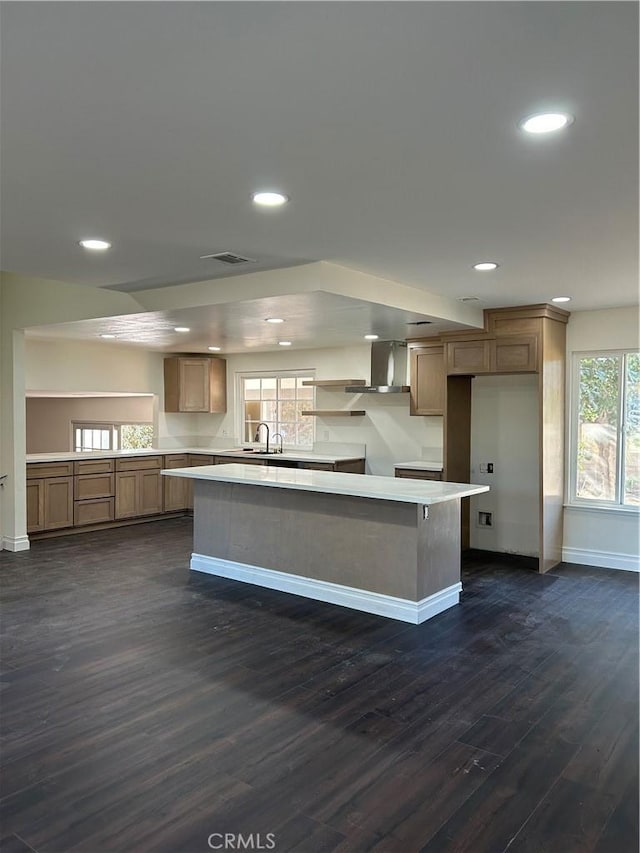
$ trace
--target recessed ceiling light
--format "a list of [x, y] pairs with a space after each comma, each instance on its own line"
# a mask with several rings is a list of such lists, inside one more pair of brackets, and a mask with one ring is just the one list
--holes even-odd
[[520, 128], [528, 133], [537, 134], [542, 134], [557, 131], [567, 126], [573, 122], [573, 117], [564, 113], [545, 113], [527, 116], [519, 122]]
[[209, 346], [208, 349], [210, 351], [217, 352], [221, 350], [221, 347], [215, 346]]
[[268, 318], [267, 317], [266, 322], [274, 324], [279, 324], [284, 322], [285, 321], [281, 318]]
[[481, 262], [473, 265], [473, 268], [478, 271], [491, 271], [497, 269], [499, 265], [494, 262]]
[[116, 337], [116, 335], [112, 334], [108, 334], [104, 333], [106, 334], [100, 334], [100, 337], [104, 339], [115, 339]]
[[278, 342], [280, 346], [291, 346], [292, 342], [290, 341], [280, 341]]
[[252, 199], [254, 203], [261, 206], [274, 207], [284, 205], [289, 200], [287, 196], [278, 192], [270, 191], [260, 191], [252, 194]]
[[380, 337], [378, 335], [374, 334], [368, 334], [363, 337], [367, 340], [376, 340]]
[[552, 298], [551, 302], [562, 303], [571, 301], [571, 297], [565, 296], [560, 296]]
[[181, 327], [176, 327], [175, 326], [174, 331], [184, 333], [191, 331], [189, 327], [186, 327], [180, 326]]
[[95, 239], [84, 239], [79, 241], [79, 245], [86, 249], [93, 250], [105, 250], [111, 248], [111, 243], [100, 239]]

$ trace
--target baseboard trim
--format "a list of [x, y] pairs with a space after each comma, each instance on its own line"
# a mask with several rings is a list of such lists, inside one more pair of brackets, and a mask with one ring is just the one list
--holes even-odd
[[30, 542], [29, 537], [25, 535], [26, 536], [10, 537], [5, 536], [0, 539], [0, 550], [4, 549], [13, 552], [18, 552], [25, 551], [30, 549]]
[[462, 584], [457, 583], [416, 602], [387, 595], [287, 573], [199, 554], [193, 553], [191, 557], [190, 569], [197, 571], [301, 596], [415, 624], [419, 624], [458, 604]]
[[637, 556], [633, 555], [616, 552], [610, 552], [591, 550], [585, 550], [566, 547], [562, 549], [562, 558], [563, 562], [574, 563], [597, 567], [607, 568], [627, 571], [640, 572], [640, 560]]

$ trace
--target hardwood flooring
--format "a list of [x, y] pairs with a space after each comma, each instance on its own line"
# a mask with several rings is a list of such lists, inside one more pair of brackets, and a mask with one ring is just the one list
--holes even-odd
[[543, 577], [528, 569], [524, 560], [477, 552], [466, 556], [462, 604], [419, 627], [188, 571], [192, 522], [182, 518], [40, 542], [23, 554], [0, 553], [2, 593], [2, 726], [0, 832], [1, 853], [165, 853], [196, 853], [213, 849], [273, 849], [277, 851], [389, 851], [393, 853], [625, 853], [638, 850], [638, 575], [566, 565]]

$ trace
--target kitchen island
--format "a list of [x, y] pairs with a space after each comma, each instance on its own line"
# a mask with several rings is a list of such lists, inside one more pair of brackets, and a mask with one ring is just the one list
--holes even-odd
[[190, 569], [300, 595], [418, 624], [460, 602], [460, 498], [488, 491], [488, 486], [398, 479], [387, 477], [234, 464], [163, 470], [165, 476], [190, 478], [194, 485], [194, 544]]

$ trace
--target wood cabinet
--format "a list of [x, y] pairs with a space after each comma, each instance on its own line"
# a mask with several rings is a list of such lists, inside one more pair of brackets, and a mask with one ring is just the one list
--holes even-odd
[[444, 414], [445, 382], [444, 349], [442, 344], [430, 346], [410, 347], [410, 415], [440, 415]]
[[452, 375], [463, 375], [487, 373], [491, 372], [491, 342], [485, 339], [480, 340], [471, 340], [455, 341], [446, 343], [447, 363], [447, 374]]
[[538, 366], [538, 336], [514, 336], [494, 339], [491, 343], [491, 372], [498, 373], [512, 373], [537, 372]]
[[107, 522], [113, 522], [115, 511], [115, 468], [114, 459], [87, 459], [74, 461], [74, 490], [73, 521], [74, 527], [96, 525]]
[[162, 465], [162, 456], [148, 456], [123, 459], [116, 459], [115, 492], [115, 519], [122, 519], [162, 513], [163, 505], [162, 480], [160, 472]]
[[[176, 511], [187, 509], [189, 505], [189, 489], [190, 481], [176, 477], [163, 477], [163, 506], [165, 512]], [[164, 468], [168, 469], [189, 467], [189, 454], [177, 454], [164, 457]]]
[[177, 356], [164, 358], [164, 412], [201, 413], [226, 413], [226, 359], [203, 356]]
[[405, 468], [395, 467], [395, 478], [404, 478], [437, 481], [442, 481], [442, 471], [431, 471], [422, 469], [410, 468]]
[[71, 463], [61, 463], [27, 464], [27, 482], [26, 486], [27, 508], [27, 533], [67, 528], [73, 526], [73, 480]]

